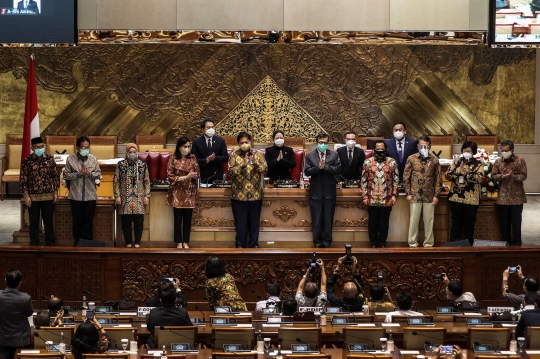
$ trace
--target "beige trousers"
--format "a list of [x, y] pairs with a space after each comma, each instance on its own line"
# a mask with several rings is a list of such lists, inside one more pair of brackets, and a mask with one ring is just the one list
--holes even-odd
[[417, 239], [419, 230], [419, 223], [420, 215], [423, 215], [424, 228], [424, 232], [425, 238], [423, 244], [424, 247], [431, 247], [434, 245], [433, 226], [435, 207], [432, 203], [410, 203], [410, 218], [408, 239], [408, 243], [410, 247], [418, 247]]

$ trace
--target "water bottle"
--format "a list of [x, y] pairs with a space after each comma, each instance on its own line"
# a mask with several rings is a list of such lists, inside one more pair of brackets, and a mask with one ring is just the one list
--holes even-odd
[[283, 356], [281, 350], [281, 346], [279, 343], [278, 347], [277, 356], [276, 354], [276, 359], [283, 359]]
[[86, 308], [88, 308], [88, 306], [86, 300], [86, 296], [83, 295], [83, 302], [82, 306]]
[[261, 330], [259, 330], [257, 337], [257, 351], [259, 352], [263, 352], [264, 350], [264, 342], [262, 336]]
[[390, 330], [389, 335], [387, 342], [387, 349], [389, 352], [393, 352], [394, 350], [394, 342], [392, 332], [392, 330]]
[[162, 359], [167, 359], [167, 356], [166, 345], [163, 345], [162, 353], [161, 358]]
[[363, 307], [362, 305], [362, 309], [363, 315], [367, 315], [369, 314], [369, 310], [368, 301], [366, 297]]
[[512, 332], [509, 348], [509, 351], [513, 352], [517, 352], [518, 347], [517, 345], [517, 341], [515, 335], [515, 331]]

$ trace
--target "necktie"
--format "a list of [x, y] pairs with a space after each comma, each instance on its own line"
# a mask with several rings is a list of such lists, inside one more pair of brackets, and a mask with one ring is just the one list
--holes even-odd
[[325, 153], [322, 153], [321, 151], [321, 161], [323, 161], [324, 163], [325, 157]]
[[210, 139], [208, 139], [207, 145], [208, 151], [211, 155], [212, 152], [212, 144]]
[[398, 141], [398, 149], [399, 161], [402, 162], [403, 162], [403, 153], [402, 142], [400, 141]]
[[348, 156], [349, 164], [352, 164], [353, 156], [352, 150], [349, 150], [348, 152]]

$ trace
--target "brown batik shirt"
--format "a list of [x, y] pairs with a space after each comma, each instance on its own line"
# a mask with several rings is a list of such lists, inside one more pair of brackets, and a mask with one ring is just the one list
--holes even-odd
[[[524, 159], [514, 154], [507, 160], [503, 160], [502, 158], [497, 159], [492, 169], [492, 176], [494, 181], [499, 183], [499, 189], [498, 193], [497, 204], [502, 205], [517, 205], [527, 203], [523, 183], [527, 178], [527, 167]], [[512, 171], [512, 173], [509, 177], [505, 178], [502, 177], [502, 172], [504, 168]]]
[[419, 153], [417, 153], [408, 157], [403, 174], [404, 183], [406, 194], [412, 196], [412, 202], [419, 203], [431, 203], [434, 197], [439, 197], [442, 186], [442, 181], [441, 170], [438, 158], [431, 153], [426, 159]]

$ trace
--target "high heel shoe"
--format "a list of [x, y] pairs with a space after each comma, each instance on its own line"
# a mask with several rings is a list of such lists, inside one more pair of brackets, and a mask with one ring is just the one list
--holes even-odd
[[188, 249], [190, 248], [188, 244], [186, 243], [182, 243], [183, 248]]
[[178, 243], [176, 248], [183, 248], [183, 243]]

